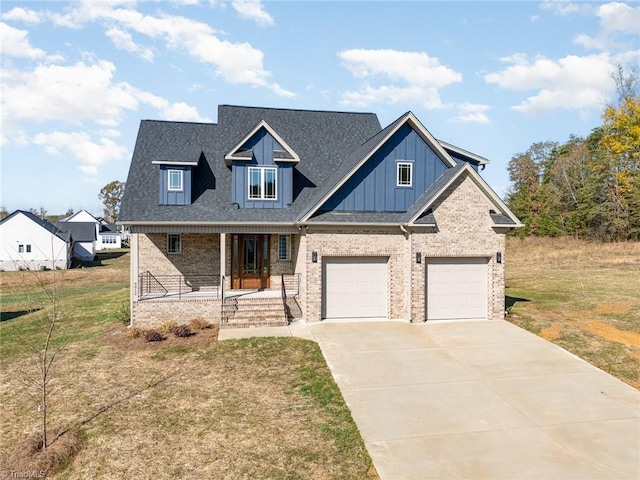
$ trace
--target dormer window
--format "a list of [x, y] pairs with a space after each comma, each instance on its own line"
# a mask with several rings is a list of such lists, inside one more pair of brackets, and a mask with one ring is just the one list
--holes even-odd
[[413, 177], [412, 172], [413, 162], [397, 162], [397, 181], [396, 186], [401, 187], [411, 187]]
[[277, 168], [269, 167], [249, 167], [248, 172], [248, 196], [249, 200], [277, 200]]
[[168, 170], [168, 191], [183, 191], [183, 170]]

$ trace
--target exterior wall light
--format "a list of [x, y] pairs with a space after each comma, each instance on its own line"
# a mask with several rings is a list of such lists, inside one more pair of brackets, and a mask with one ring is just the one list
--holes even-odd
[[313, 263], [317, 263], [318, 259], [318, 255], [317, 251], [312, 251], [312, 261]]
[[497, 252], [496, 255], [496, 262], [499, 264], [503, 263], [502, 262], [502, 252]]
[[421, 252], [417, 252], [416, 255], [416, 262], [417, 264], [421, 264], [422, 262], [422, 254]]

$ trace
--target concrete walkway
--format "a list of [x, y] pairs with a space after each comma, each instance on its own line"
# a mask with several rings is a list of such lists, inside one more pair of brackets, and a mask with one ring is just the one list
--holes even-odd
[[[298, 321], [289, 327], [244, 330], [243, 335], [294, 335], [317, 340], [350, 410], [382, 480], [443, 479], [640, 479], [640, 395], [638, 391], [558, 347], [505, 321], [417, 324], [391, 322], [306, 324]], [[221, 338], [237, 337], [239, 330], [221, 330]]]

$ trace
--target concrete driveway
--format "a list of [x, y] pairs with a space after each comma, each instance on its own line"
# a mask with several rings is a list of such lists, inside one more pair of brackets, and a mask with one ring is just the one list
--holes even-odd
[[640, 479], [640, 395], [638, 391], [558, 347], [505, 321], [417, 324], [397, 322], [323, 323], [307, 325], [320, 346], [353, 416], [381, 478], [385, 480], [466, 479]]

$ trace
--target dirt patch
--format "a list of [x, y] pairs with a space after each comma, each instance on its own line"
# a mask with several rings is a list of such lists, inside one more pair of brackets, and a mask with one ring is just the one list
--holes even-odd
[[631, 346], [636, 348], [640, 348], [640, 333], [620, 330], [615, 327], [594, 319], [585, 319], [581, 321], [570, 320], [566, 319], [566, 323], [575, 327], [606, 339], [612, 341]]
[[545, 328], [540, 331], [539, 336], [549, 341], [552, 341], [559, 337], [560, 333], [562, 329], [562, 323], [554, 323], [550, 326]]
[[628, 303], [601, 303], [595, 307], [594, 312], [598, 314], [618, 314], [620, 315], [628, 313], [631, 307]]
[[212, 325], [208, 328], [199, 330], [193, 330], [193, 335], [184, 338], [169, 334], [163, 335], [167, 338], [163, 341], [153, 342], [147, 342], [143, 337], [133, 338], [129, 338], [125, 335], [129, 329], [125, 326], [116, 324], [112, 324], [101, 336], [101, 340], [105, 343], [116, 347], [122, 350], [147, 351], [152, 352], [165, 349], [179, 347], [191, 347], [202, 348], [218, 341], [219, 325]]

